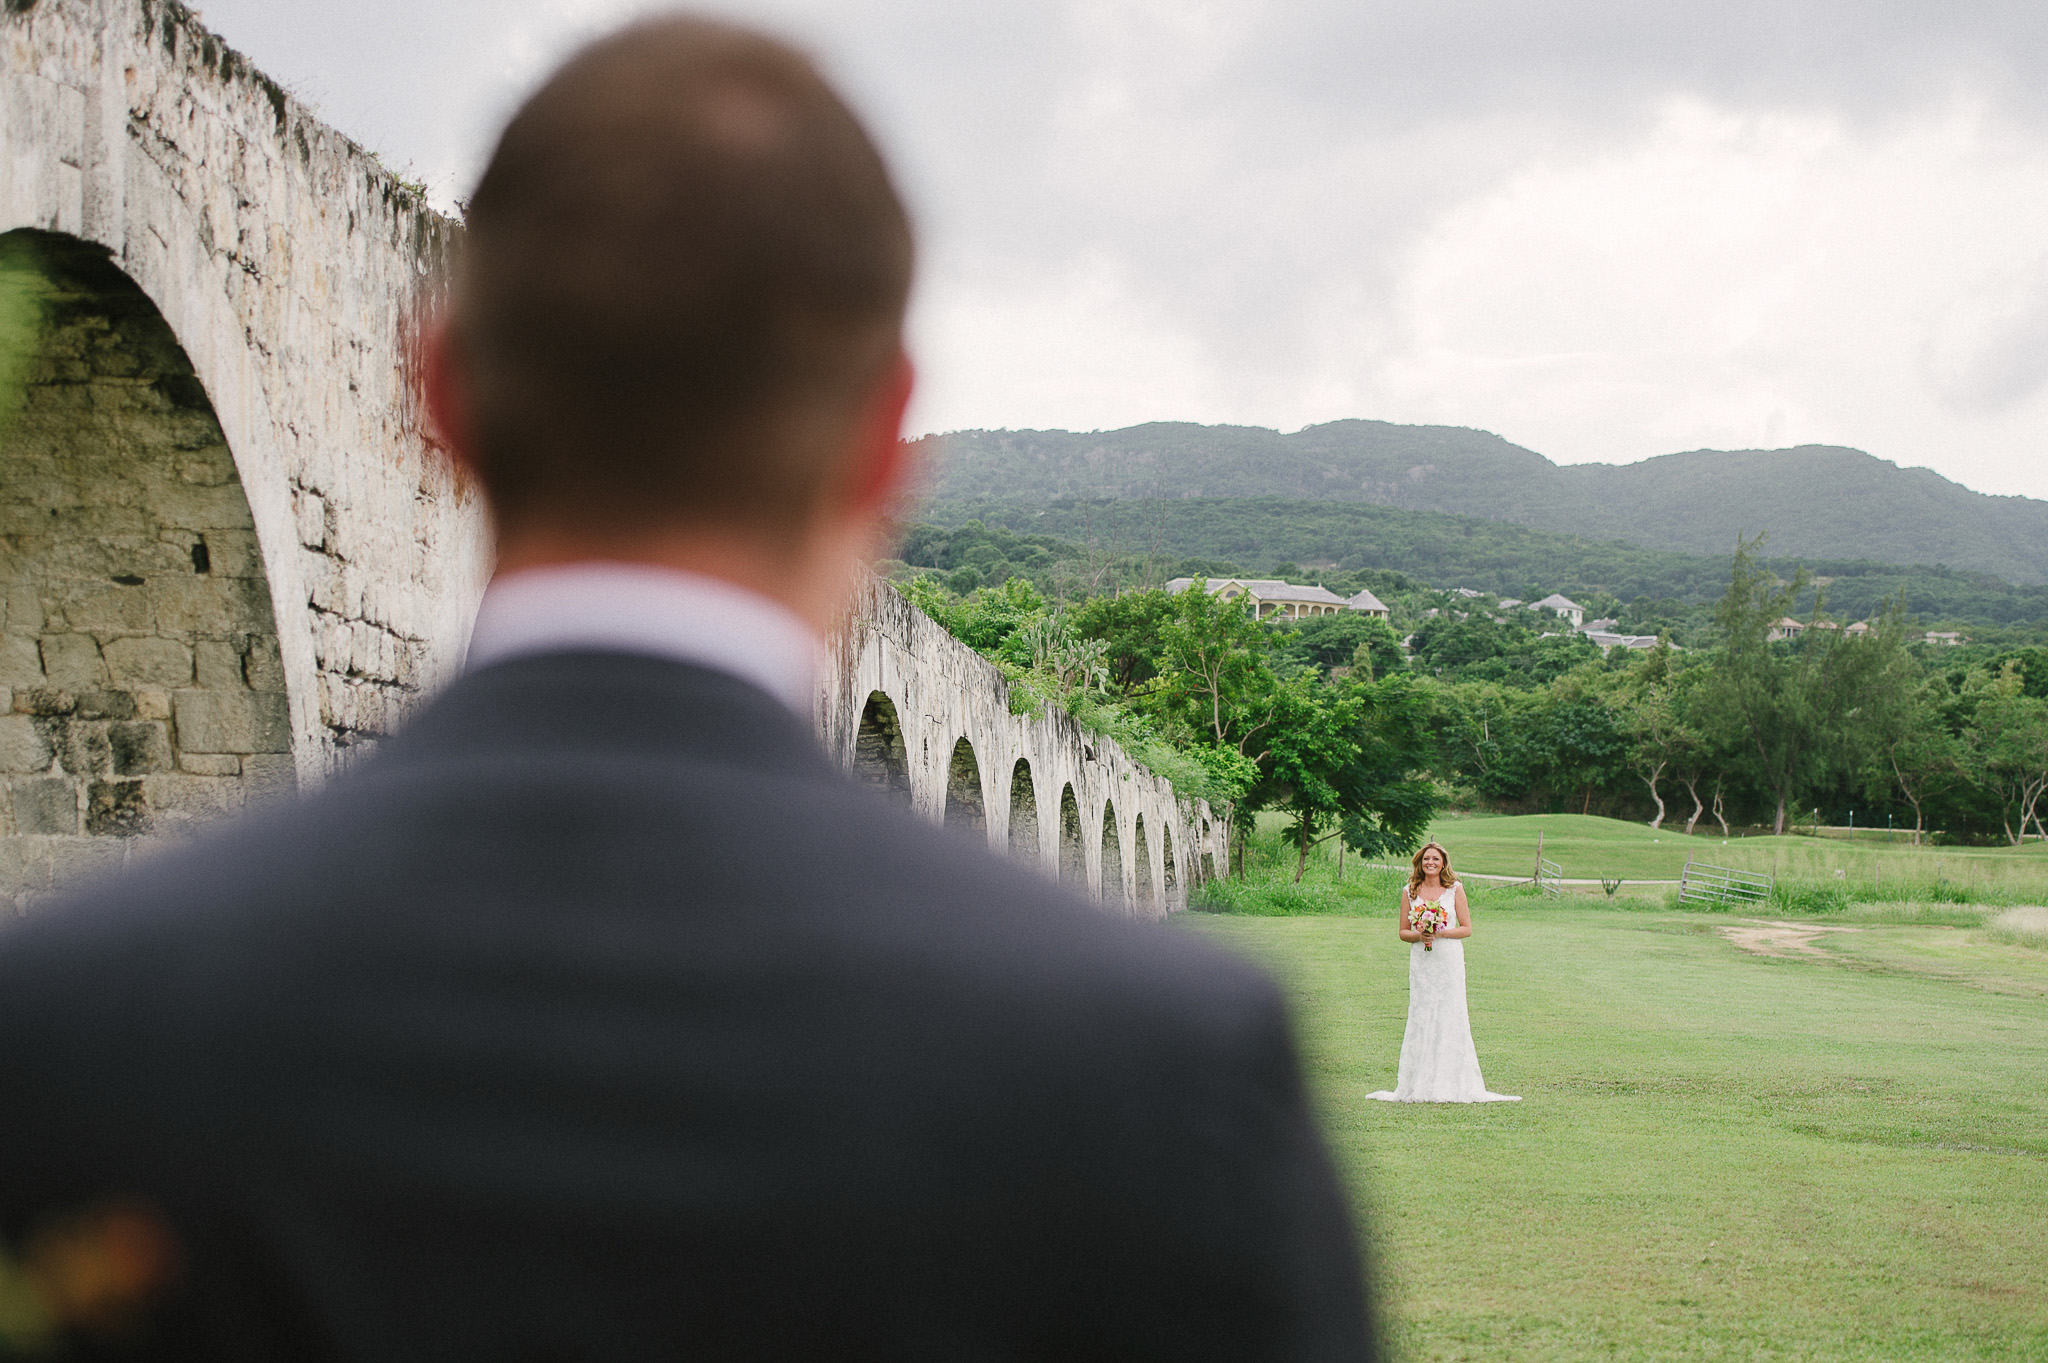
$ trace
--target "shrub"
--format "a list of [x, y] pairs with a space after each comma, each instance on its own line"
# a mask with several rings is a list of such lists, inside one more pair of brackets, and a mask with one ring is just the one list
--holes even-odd
[[1294, 882], [1295, 852], [1278, 829], [1278, 821], [1268, 816], [1255, 820], [1246, 851], [1244, 877], [1218, 879], [1193, 891], [1189, 906], [1200, 911], [1257, 916], [1323, 916], [1386, 917], [1390, 924], [1405, 874], [1401, 869], [1364, 866], [1353, 856], [1340, 880], [1327, 843], [1312, 860], [1302, 883]]
[[1258, 916], [1328, 915], [1356, 912], [1330, 885], [1311, 883], [1296, 885], [1290, 880], [1249, 880], [1222, 879], [1205, 884], [1196, 891], [1191, 901], [1191, 907], [1210, 912]]
[[1852, 899], [1847, 888], [1842, 882], [1802, 882], [1781, 880], [1774, 885], [1770, 901], [1771, 911], [1784, 915], [1813, 916], [1840, 914], [1846, 911]]

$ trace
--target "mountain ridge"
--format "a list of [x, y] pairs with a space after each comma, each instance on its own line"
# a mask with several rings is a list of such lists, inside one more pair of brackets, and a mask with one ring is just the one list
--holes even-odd
[[1011, 502], [1079, 498], [1202, 500], [1256, 497], [1363, 503], [1497, 520], [1563, 533], [1696, 553], [1726, 554], [1740, 534], [1767, 532], [1770, 556], [1868, 560], [1963, 569], [2026, 585], [2048, 582], [2048, 501], [1975, 492], [1928, 469], [1903, 466], [1845, 446], [1806, 445], [1777, 450], [1688, 450], [1629, 463], [1561, 465], [1488, 431], [1347, 419], [1284, 434], [1267, 428], [1159, 421], [1113, 431], [960, 431], [925, 438], [934, 458], [928, 499], [937, 506], [993, 499]]
[[[1622, 601], [1703, 606], [1727, 591], [1730, 558], [1588, 538], [1505, 522], [1355, 502], [1282, 500], [1277, 498], [1140, 500], [1060, 498], [1045, 502], [978, 500], [929, 505], [923, 523], [953, 531], [976, 521], [1020, 535], [1046, 536], [1078, 546], [1097, 564], [1119, 557], [1158, 566], [1157, 576], [1204, 574], [1277, 576], [1305, 583], [1389, 570], [1439, 588], [1466, 587], [1533, 600], [1557, 590], [1583, 601], [1607, 593]], [[2028, 626], [2048, 621], [2048, 585], [2017, 585], [1962, 569], [1888, 565], [1868, 560], [1789, 559], [1765, 553], [1762, 564], [1788, 579], [1799, 565], [1808, 569], [1815, 587], [1825, 587], [1829, 614], [1845, 621], [1869, 617], [1901, 598], [1916, 621], [1981, 626]], [[1803, 616], [1814, 605], [1812, 590], [1802, 594], [1792, 613]]]

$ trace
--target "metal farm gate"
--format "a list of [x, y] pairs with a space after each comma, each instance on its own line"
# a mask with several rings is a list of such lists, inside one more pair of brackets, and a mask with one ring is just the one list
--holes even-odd
[[1717, 907], [1758, 907], [1768, 903], [1775, 880], [1768, 875], [1697, 863], [1689, 858], [1681, 875], [1679, 898], [1681, 902]]

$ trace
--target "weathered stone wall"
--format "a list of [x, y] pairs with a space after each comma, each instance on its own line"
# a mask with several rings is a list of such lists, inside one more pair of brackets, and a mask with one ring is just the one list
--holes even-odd
[[1169, 783], [1133, 761], [1115, 743], [1088, 733], [1063, 711], [1047, 708], [1036, 716], [1011, 714], [1008, 682], [998, 670], [877, 578], [867, 582], [853, 620], [834, 647], [817, 699], [817, 720], [828, 747], [863, 776], [907, 800], [913, 808], [1037, 867], [1049, 876], [1075, 882], [1116, 910], [1152, 917], [1185, 907], [1188, 890], [1225, 861], [1225, 826], [1204, 802], [1180, 798]]
[[428, 448], [403, 370], [404, 338], [424, 283], [436, 277], [456, 230], [361, 148], [326, 126], [170, 0], [41, 0], [0, 10], [0, 232], [29, 227], [98, 244], [160, 311], [210, 401], [245, 498], [274, 618], [296, 773], [317, 780], [358, 743], [390, 730], [436, 679], [459, 662], [489, 561], [481, 515]]
[[[461, 658], [489, 560], [482, 516], [426, 444], [404, 371], [405, 337], [424, 285], [436, 277], [456, 230], [360, 148], [319, 121], [169, 0], [13, 0], [0, 11], [0, 243], [31, 231], [47, 253], [101, 265], [96, 302], [60, 291], [34, 372], [41, 376], [0, 464], [4, 571], [5, 810], [0, 812], [0, 903], [23, 903], [79, 861], [120, 860], [134, 831], [164, 831], [245, 802], [255, 788], [321, 778], [361, 742], [388, 731]], [[122, 290], [159, 324], [143, 355], [106, 342], [122, 333], [109, 309]], [[62, 830], [67, 788], [78, 814], [73, 834]], [[189, 557], [196, 541], [208, 552], [205, 573]]]
[[269, 593], [246, 499], [210, 405], [168, 329], [145, 297], [96, 250], [67, 237], [6, 242], [14, 276], [39, 279], [47, 319], [13, 418], [0, 433], [0, 835], [0, 893], [46, 890], [80, 867], [103, 863], [136, 834], [169, 831], [242, 806], [251, 792], [292, 785], [288, 705]]
[[[137, 840], [239, 806], [266, 787], [319, 779], [358, 745], [388, 731], [461, 661], [490, 560], [483, 517], [428, 447], [402, 361], [420, 290], [439, 275], [456, 229], [369, 156], [225, 47], [174, 0], [9, 0], [0, 10], [0, 245], [30, 241], [49, 267], [50, 305], [25, 410], [0, 451], [0, 905], [22, 908], [80, 865], [122, 860]], [[1059, 713], [1013, 717], [1002, 675], [876, 581], [823, 679], [817, 720], [834, 750], [927, 813], [1141, 915], [1179, 906], [1208, 858], [1222, 865], [1222, 830], [1210, 814]]]

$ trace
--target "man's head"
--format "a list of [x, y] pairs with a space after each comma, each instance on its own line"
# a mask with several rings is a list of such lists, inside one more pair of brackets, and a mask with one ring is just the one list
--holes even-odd
[[900, 335], [913, 258], [909, 222], [878, 152], [852, 113], [803, 56], [772, 39], [712, 21], [677, 16], [640, 23], [582, 50], [511, 120], [469, 205], [448, 320], [429, 353], [430, 396], [445, 432], [483, 486], [507, 551], [527, 542], [630, 545], [711, 537], [798, 549], [823, 518], [886, 500], [901, 478], [895, 438], [909, 384]]

